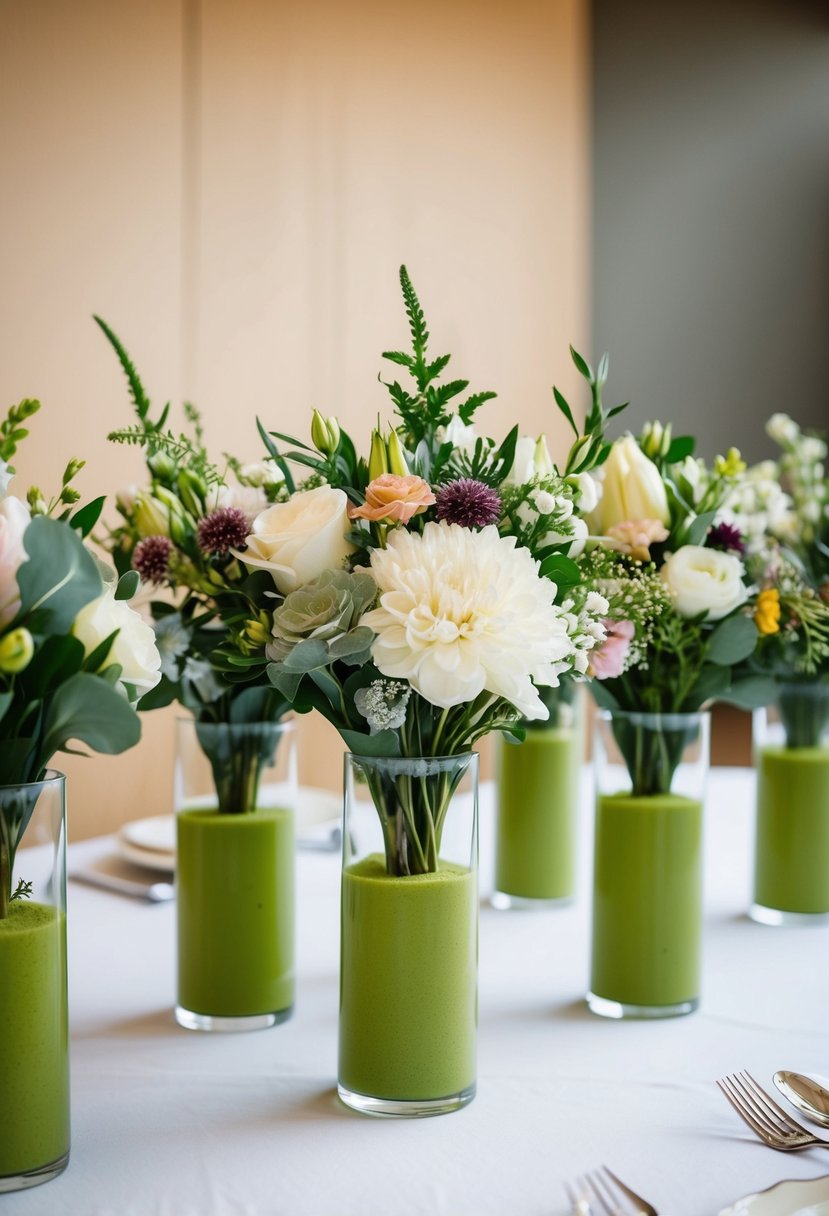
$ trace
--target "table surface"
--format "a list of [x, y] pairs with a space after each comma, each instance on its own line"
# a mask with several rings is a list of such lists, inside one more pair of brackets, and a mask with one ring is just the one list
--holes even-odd
[[[347, 1111], [335, 1097], [338, 992], [339, 862], [337, 854], [298, 853], [298, 988], [295, 1018], [280, 1027], [247, 1035], [185, 1032], [174, 1021], [174, 907], [151, 905], [70, 882], [69, 929], [73, 1144], [69, 1170], [48, 1185], [0, 1198], [2, 1216], [410, 1216], [560, 1216], [568, 1210], [563, 1182], [604, 1162], [666, 1216], [713, 1216], [738, 1197], [786, 1178], [809, 1178], [829, 1172], [829, 1158], [819, 1149], [784, 1156], [760, 1144], [725, 1103], [713, 1079], [745, 1067], [770, 1087], [775, 1068], [829, 1074], [829, 927], [773, 928], [754, 925], [745, 915], [750, 892], [754, 783], [750, 769], [713, 771], [706, 814], [706, 887], [702, 1002], [692, 1016], [653, 1022], [615, 1022], [591, 1016], [583, 1000], [588, 972], [592, 819], [588, 776], [585, 772], [580, 822], [579, 889], [573, 905], [543, 912], [497, 912], [485, 902], [491, 886], [492, 795], [482, 790], [478, 1095], [466, 1109], [447, 1116], [416, 1120], [376, 1120]], [[72, 844], [69, 868], [112, 851], [111, 839]]]

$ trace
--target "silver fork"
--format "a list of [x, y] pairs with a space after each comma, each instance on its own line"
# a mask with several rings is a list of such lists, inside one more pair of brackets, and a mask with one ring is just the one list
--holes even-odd
[[658, 1216], [656, 1209], [628, 1187], [606, 1167], [602, 1166], [599, 1170], [590, 1171], [577, 1180], [575, 1186], [565, 1182], [565, 1188], [574, 1216], [610, 1216]]
[[772, 1098], [762, 1088], [746, 1070], [718, 1080], [717, 1084], [730, 1104], [752, 1130], [765, 1144], [774, 1149], [787, 1152], [799, 1151], [813, 1147], [829, 1147], [829, 1140], [818, 1137], [797, 1122]]

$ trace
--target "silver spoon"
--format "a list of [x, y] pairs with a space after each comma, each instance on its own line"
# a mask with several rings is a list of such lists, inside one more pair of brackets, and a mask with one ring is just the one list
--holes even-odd
[[775, 1085], [793, 1105], [815, 1122], [829, 1128], [829, 1090], [808, 1077], [798, 1073], [787, 1071], [776, 1071], [773, 1078]]

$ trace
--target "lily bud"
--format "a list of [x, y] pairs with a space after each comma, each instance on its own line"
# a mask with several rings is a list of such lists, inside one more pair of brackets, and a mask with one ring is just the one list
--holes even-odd
[[156, 497], [159, 503], [168, 510], [168, 535], [176, 544], [181, 545], [186, 544], [188, 533], [192, 528], [188, 529], [184, 508], [176, 495], [162, 486], [156, 488]]
[[28, 629], [20, 627], [14, 630], [5, 636], [0, 642], [0, 671], [10, 674], [16, 674], [24, 670], [31, 660], [34, 652], [34, 645], [32, 636]]
[[396, 430], [391, 428], [387, 444], [389, 467], [390, 472], [399, 476], [407, 476], [410, 471], [408, 467], [404, 451]]
[[388, 459], [386, 444], [379, 430], [375, 429], [372, 432], [369, 462], [369, 480], [372, 481], [389, 472]]
[[664, 482], [655, 464], [642, 452], [634, 436], [626, 435], [614, 443], [604, 467], [603, 494], [596, 510], [601, 534], [606, 535], [610, 527], [627, 521], [651, 519], [666, 525], [670, 522], [670, 512]]
[[142, 538], [158, 535], [170, 537], [170, 512], [156, 497], [147, 491], [142, 490], [136, 495], [134, 507], [133, 521], [138, 535]]
[[195, 474], [192, 470], [184, 469], [179, 474], [177, 480], [177, 486], [182, 501], [187, 510], [196, 517], [203, 515], [207, 493], [207, 487], [202, 478]]
[[536, 474], [541, 477], [548, 477], [552, 475], [554, 471], [553, 464], [547, 445], [546, 435], [542, 433], [537, 439], [535, 447], [533, 460]]
[[175, 476], [177, 469], [176, 464], [168, 454], [162, 451], [158, 451], [147, 458], [147, 464], [153, 475], [163, 481], [171, 481]]
[[672, 424], [668, 423], [664, 425], [658, 421], [647, 422], [643, 428], [640, 439], [640, 446], [645, 455], [653, 460], [667, 456], [670, 447], [672, 436]]
[[27, 493], [27, 502], [32, 515], [45, 515], [48, 511], [48, 506], [39, 488], [35, 486], [31, 486]]
[[583, 435], [572, 445], [568, 458], [568, 467], [571, 474], [577, 474], [590, 459], [590, 449], [593, 443], [593, 437], [590, 435]]
[[317, 450], [324, 454], [330, 454], [330, 437], [327, 424], [325, 419], [315, 407], [313, 410], [311, 426], [311, 435], [312, 441]]

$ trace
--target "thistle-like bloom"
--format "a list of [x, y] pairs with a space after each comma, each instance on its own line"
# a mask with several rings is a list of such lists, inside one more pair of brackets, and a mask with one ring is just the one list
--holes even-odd
[[711, 528], [706, 539], [706, 546], [713, 549], [734, 553], [741, 556], [745, 554], [746, 545], [741, 532], [734, 524], [723, 521]]
[[572, 667], [575, 649], [561, 610], [554, 604], [556, 586], [539, 575], [539, 566], [527, 549], [516, 547], [515, 537], [500, 537], [494, 525], [475, 532], [456, 524], [427, 523], [422, 534], [397, 529], [389, 536], [387, 548], [372, 551], [371, 570], [380, 591], [380, 606], [362, 617], [361, 623], [378, 634], [372, 646], [372, 660], [383, 675], [406, 681], [431, 704], [444, 708], [470, 703], [484, 690], [511, 703], [523, 718], [544, 719], [549, 715], [533, 684], [557, 686], [560, 674]]
[[198, 521], [198, 542], [204, 553], [222, 557], [232, 549], [241, 547], [245, 544], [249, 525], [248, 518], [244, 511], [237, 507], [220, 507]]
[[469, 529], [478, 529], [496, 523], [499, 518], [501, 510], [501, 499], [496, 491], [478, 480], [467, 478], [462, 478], [448, 483], [439, 490], [436, 497], [437, 506], [436, 511], [438, 520], [450, 524], [457, 524]]
[[132, 566], [144, 580], [157, 584], [162, 583], [167, 575], [173, 547], [171, 542], [166, 536], [156, 535], [147, 537], [136, 545], [132, 559]]

